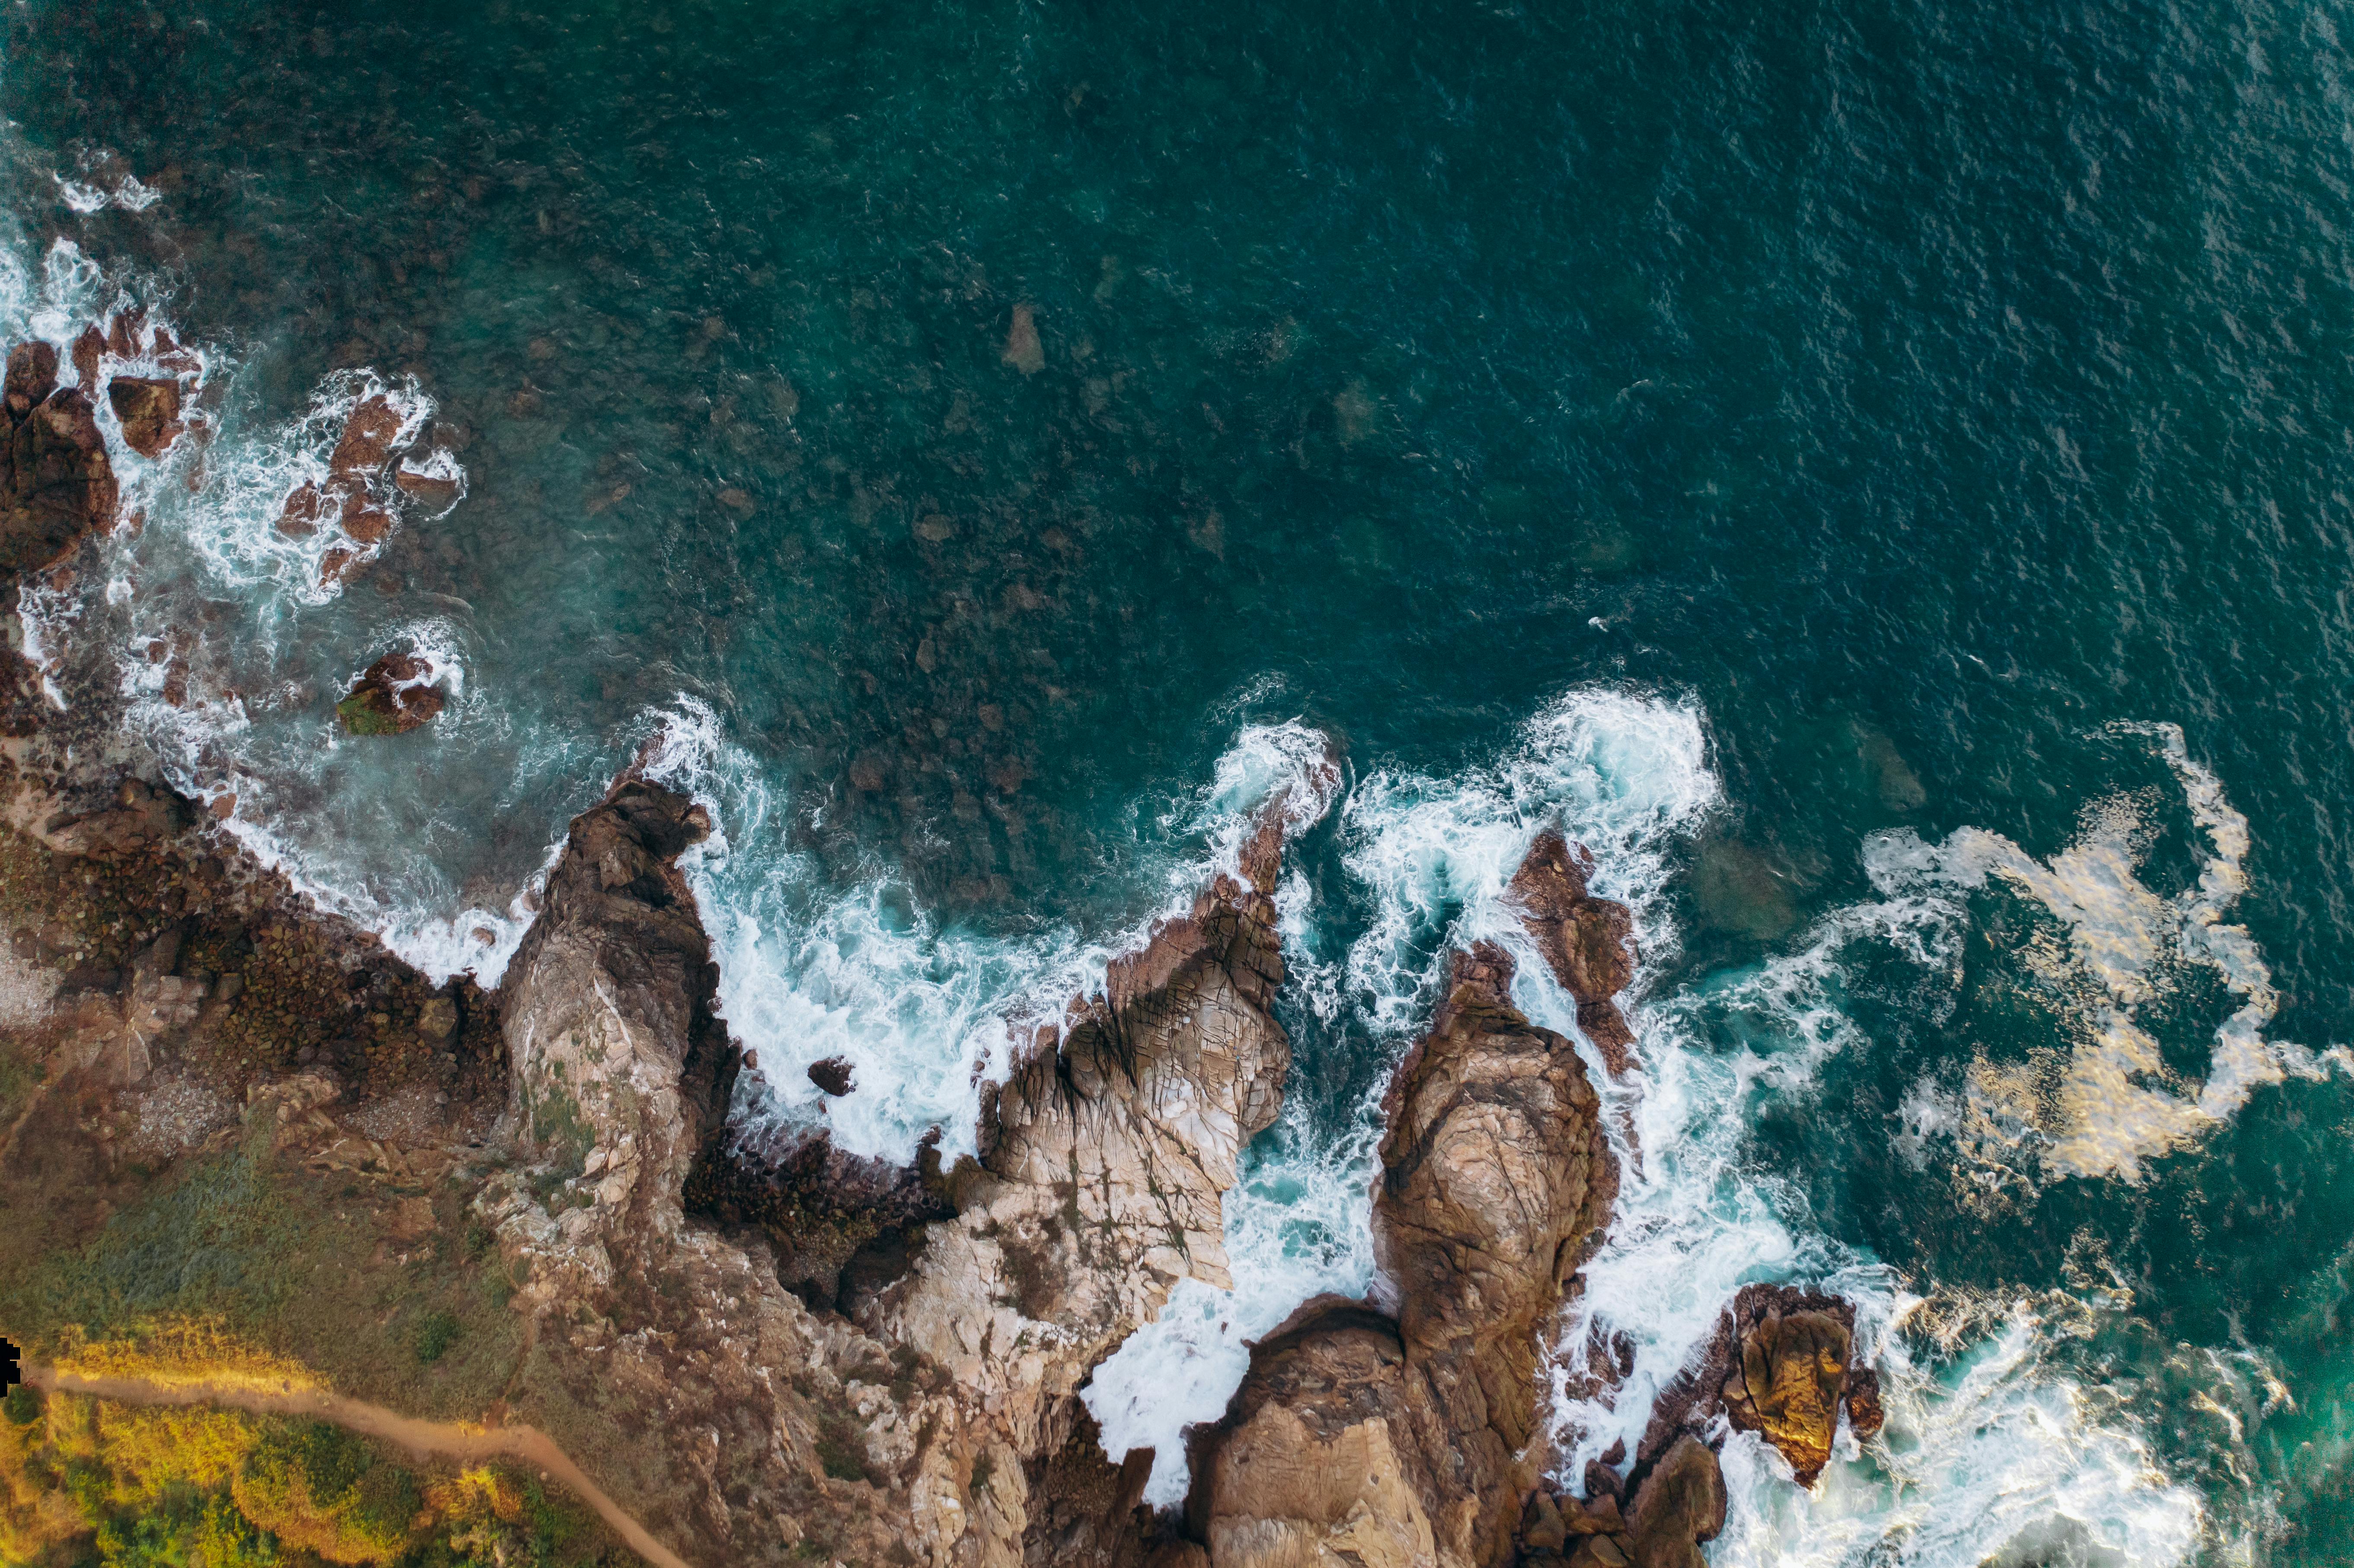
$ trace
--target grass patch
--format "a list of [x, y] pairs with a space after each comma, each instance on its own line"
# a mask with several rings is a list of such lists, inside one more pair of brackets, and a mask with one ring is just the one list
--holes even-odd
[[522, 1352], [522, 1325], [506, 1305], [514, 1291], [495, 1250], [470, 1256], [460, 1194], [445, 1192], [436, 1198], [444, 1245], [423, 1250], [387, 1244], [397, 1195], [371, 1182], [349, 1197], [341, 1175], [330, 1181], [281, 1162], [259, 1141], [185, 1164], [128, 1205], [82, 1245], [51, 1248], [0, 1281], [0, 1330], [43, 1360], [64, 1359], [84, 1372], [111, 1371], [182, 1381], [257, 1378], [317, 1383], [428, 1417], [474, 1417], [503, 1392]]

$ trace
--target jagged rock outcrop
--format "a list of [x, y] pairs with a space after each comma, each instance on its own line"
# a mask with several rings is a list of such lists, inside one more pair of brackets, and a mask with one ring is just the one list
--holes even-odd
[[[1129, 1506], [1149, 1455], [1115, 1468], [1096, 1456], [1075, 1391], [1098, 1361], [1151, 1316], [1186, 1273], [1224, 1281], [1222, 1198], [1243, 1143], [1275, 1117], [1289, 1046], [1268, 1008], [1283, 970], [1271, 898], [1281, 830], [1271, 826], [1242, 861], [1251, 886], [1225, 878], [1112, 970], [1106, 998], [1073, 1010], [993, 1098], [981, 1158], [918, 1171], [917, 1182], [954, 1201], [951, 1216], [896, 1227], [896, 1255], [853, 1257], [835, 1289], [788, 1290], [790, 1230], [719, 1233], [693, 1221], [681, 1196], [694, 1170], [707, 1175], [737, 1056], [711, 1010], [716, 974], [674, 856], [708, 829], [685, 799], [628, 780], [575, 822], [537, 923], [511, 963], [500, 1001], [514, 1080], [508, 1130], [521, 1164], [488, 1183], [476, 1206], [495, 1228], [562, 1389], [596, 1388], [592, 1414], [527, 1409], [535, 1422], [583, 1434], [659, 1433], [612, 1456], [642, 1472], [608, 1480], [662, 1533], [712, 1562], [792, 1561], [796, 1555], [1005, 1568], [1026, 1562], [1141, 1563], [1152, 1542]], [[554, 1400], [544, 1383], [516, 1397]]]
[[1480, 1568], [1511, 1561], [1515, 1531], [1544, 1461], [1537, 1428], [1540, 1340], [1568, 1281], [1596, 1243], [1617, 1192], [1617, 1167], [1599, 1122], [1599, 1101], [1569, 1040], [1530, 1024], [1508, 1001], [1512, 960], [1501, 949], [1484, 943], [1455, 958], [1449, 990], [1430, 1032], [1410, 1053], [1391, 1086], [1373, 1220], [1377, 1254], [1399, 1301], [1394, 1319], [1358, 1304], [1315, 1304], [1255, 1350], [1251, 1374], [1223, 1422], [1194, 1437], [1190, 1528], [1218, 1567], [1358, 1561]]
[[1235, 1182], [1241, 1147], [1275, 1119], [1289, 1060], [1289, 1041], [1270, 1010], [1284, 970], [1268, 868], [1256, 886], [1222, 877], [1198, 899], [1190, 916], [1161, 926], [1143, 949], [1112, 963], [1103, 1001], [1077, 1010], [985, 1104], [980, 1167], [949, 1177], [959, 1217], [930, 1228], [908, 1278], [878, 1296], [861, 1317], [863, 1325], [935, 1361], [981, 1400], [995, 1402], [1025, 1442], [1042, 1431], [1055, 1402], [1072, 1397], [1096, 1364], [1157, 1312], [1176, 1283], [1188, 1276], [1227, 1286], [1221, 1197]]
[[1522, 1520], [1520, 1568], [1701, 1568], [1707, 1561], [1699, 1548], [1721, 1533], [1726, 1518], [1727, 1498], [1720, 1463], [1706, 1445], [1687, 1434], [1678, 1438], [1624, 1502], [1619, 1492], [1600, 1487], [1584, 1502], [1539, 1490], [1531, 1497]]
[[90, 529], [111, 526], [117, 505], [118, 489], [89, 395], [80, 388], [58, 387], [58, 355], [50, 344], [34, 342], [18, 345], [10, 352], [4, 393], [0, 393], [0, 577], [12, 577], [55, 564]]
[[1615, 1000], [1633, 979], [1636, 956], [1630, 913], [1624, 905], [1594, 896], [1587, 890], [1593, 858], [1582, 846], [1570, 844], [1558, 832], [1541, 832], [1511, 885], [1508, 896], [1522, 911], [1523, 923], [1558, 982], [1575, 1000], [1578, 1025], [1596, 1046], [1614, 1078], [1632, 1067], [1635, 1038]]
[[[675, 1237], [683, 1222], [680, 1194], [710, 1119], [725, 1108], [695, 1090], [715, 1074], [728, 1043], [707, 1005], [715, 983], [706, 940], [675, 857], [711, 831], [702, 808], [673, 793], [631, 779], [618, 786], [599, 807], [576, 819], [536, 920], [512, 962], [499, 998], [511, 1056], [513, 1134], [521, 1150], [573, 1178], [587, 1179], [592, 1205], [567, 1210], [557, 1228], [570, 1245], [556, 1249], [599, 1287], [612, 1278], [609, 1238], [644, 1247]], [[533, 1284], [547, 1289], [557, 1270]]]
[[1787, 1286], [1760, 1284], [1744, 1287], [1725, 1308], [1716, 1338], [1701, 1363], [1661, 1395], [1638, 1455], [1638, 1472], [1682, 1436], [1703, 1435], [1721, 1411], [1736, 1430], [1758, 1432], [1790, 1462], [1798, 1485], [1810, 1487], [1829, 1461], [1841, 1409], [1860, 1437], [1877, 1433], [1882, 1421], [1876, 1372], [1854, 1363], [1854, 1308], [1841, 1298]]
[[111, 378], [106, 388], [110, 403], [122, 427], [125, 441], [138, 454], [152, 460], [160, 458], [185, 429], [181, 419], [183, 392], [179, 381], [174, 378], [120, 376]]

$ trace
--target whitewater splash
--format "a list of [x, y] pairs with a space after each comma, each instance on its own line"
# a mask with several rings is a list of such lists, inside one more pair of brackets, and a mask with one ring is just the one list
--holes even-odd
[[[1673, 951], [1672, 933], [1659, 907], [1674, 844], [1719, 799], [1697, 708], [1608, 690], [1571, 694], [1529, 723], [1512, 749], [1494, 765], [1445, 779], [1383, 770], [1361, 779], [1340, 808], [1342, 866], [1372, 902], [1371, 918], [1337, 959], [1320, 960], [1309, 910], [1287, 911], [1287, 963], [1318, 1024], [1360, 1036], [1383, 1058], [1370, 1088], [1333, 1128], [1320, 1128], [1296, 1097], [1288, 1097], [1283, 1121], [1251, 1150], [1243, 1181], [1226, 1199], [1226, 1241], [1235, 1290], [1181, 1281], [1164, 1312], [1098, 1368], [1083, 1395], [1113, 1459], [1140, 1446], [1155, 1451], [1145, 1499], [1158, 1507], [1182, 1502], [1189, 1478], [1181, 1436], [1185, 1425], [1219, 1417], [1248, 1367], [1248, 1345], [1320, 1292], [1363, 1297], [1376, 1288], [1370, 1235], [1371, 1195], [1386, 1074], [1426, 1022], [1452, 948], [1486, 938], [1513, 946], [1526, 969], [1543, 969], [1502, 896], [1537, 832], [1556, 826], [1597, 852], [1596, 891], [1630, 905], [1640, 941], [1655, 962]], [[1596, 1054], [1571, 1022], [1561, 1032], [1581, 1041], [1591, 1075], [1614, 1099]]]
[[[655, 744], [640, 767], [645, 778], [696, 798], [712, 816], [714, 833], [681, 858], [721, 971], [717, 1011], [747, 1054], [730, 1118], [748, 1139], [776, 1130], [826, 1129], [841, 1150], [907, 1164], [934, 1128], [948, 1156], [974, 1150], [980, 1082], [1010, 1073], [1016, 1041], [1078, 999], [1101, 995], [1109, 961], [1143, 946], [1155, 924], [1186, 913], [1199, 889], [1219, 874], [1240, 877], [1241, 847], [1263, 809], [1278, 801], [1287, 837], [1308, 830], [1329, 811], [1338, 778], [1322, 736], [1295, 723], [1246, 726], [1203, 790], [1159, 821], [1159, 840], [1140, 845], [1138, 881], [1161, 892], [1127, 928], [1088, 936], [1064, 926], [1010, 938], [945, 927], [919, 906], [903, 883], [883, 871], [845, 893], [785, 845], [785, 805], [751, 754], [727, 739], [710, 705], [684, 696], [663, 716]], [[852, 1092], [830, 1097], [809, 1077], [809, 1067], [832, 1057], [852, 1065]], [[1278, 899], [1297, 908], [1306, 891], [1295, 874]]]
[[[1296, 998], [1317, 1021], [1396, 1054], [1426, 1022], [1449, 950], [1473, 940], [1499, 941], [1519, 959], [1513, 1000], [1534, 1021], [1579, 1043], [1626, 1173], [1610, 1235], [1565, 1316], [1551, 1361], [1558, 1482], [1579, 1491], [1585, 1461], [1638, 1443], [1659, 1395], [1712, 1339], [1723, 1305], [1745, 1282], [1805, 1280], [1856, 1303], [1859, 1353], [1882, 1371], [1889, 1426], [1868, 1453], [1846, 1432], [1828, 1478], [1811, 1494], [1791, 1486], [1786, 1462], [1753, 1436], [1731, 1436], [1723, 1452], [1732, 1513], [1711, 1558], [1719, 1564], [1878, 1561], [1972, 1565], [2006, 1552], [2120, 1563], [2182, 1562], [2211, 1525], [2195, 1494], [2163, 1476], [2131, 1419], [2095, 1403], [2054, 1351], [2083, 1331], [2024, 1299], [1988, 1313], [1973, 1336], [1918, 1362], [1905, 1326], [1922, 1303], [1889, 1268], [1819, 1231], [1793, 1191], [1746, 1156], [1747, 1129], [1771, 1098], [1808, 1096], [1830, 1056], [1870, 1044], [1841, 1004], [1843, 952], [1864, 941], [1932, 974], [1955, 977], [1967, 914], [1951, 888], [1911, 888], [1825, 917], [1802, 948], [1736, 974], [1708, 979], [1633, 1010], [1644, 1069], [1638, 1085], [1612, 1083], [1503, 895], [1536, 832], [1554, 825], [1597, 851], [1596, 890], [1630, 906], [1644, 959], [1632, 995], [1655, 988], [1676, 949], [1670, 896], [1674, 854], [1721, 802], [1696, 708], [1621, 694], [1586, 691], [1555, 704], [1495, 764], [1444, 779], [1380, 771], [1361, 780], [1340, 807], [1341, 859], [1369, 912], [1338, 959], [1319, 958], [1317, 911], [1296, 911]], [[1100, 1366], [1083, 1395], [1114, 1459], [1140, 1446], [1155, 1450], [1146, 1501], [1171, 1507], [1185, 1496], [1184, 1427], [1220, 1416], [1248, 1365], [1248, 1346], [1316, 1293], [1382, 1298], [1368, 1234], [1383, 1071], [1362, 1101], [1322, 1127], [1297, 1101], [1256, 1148], [1225, 1211], [1235, 1290], [1182, 1282], [1161, 1316]], [[2220, 852], [2174, 926], [2250, 977], [2253, 952], [2217, 922], [2245, 847], [2228, 807], [2164, 729], [2156, 732]], [[1599, 1347], [1628, 1370], [1597, 1381], [1590, 1354]]]

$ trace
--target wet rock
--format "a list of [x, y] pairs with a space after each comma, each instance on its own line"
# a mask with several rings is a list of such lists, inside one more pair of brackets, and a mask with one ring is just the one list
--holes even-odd
[[1840, 1410], [1844, 1406], [1859, 1436], [1878, 1431], [1882, 1419], [1877, 1374], [1853, 1364], [1854, 1306], [1841, 1298], [1787, 1286], [1760, 1284], [1744, 1287], [1724, 1310], [1716, 1338], [1702, 1363], [1662, 1393], [1638, 1452], [1638, 1471], [1647, 1470], [1681, 1436], [1702, 1436], [1721, 1412], [1736, 1430], [1758, 1432], [1789, 1461], [1799, 1485], [1811, 1487], [1830, 1458]]
[[1586, 886], [1593, 858], [1580, 846], [1569, 844], [1558, 832], [1540, 833], [1511, 885], [1508, 896], [1522, 909], [1523, 923], [1558, 982], [1575, 1000], [1580, 1028], [1595, 1044], [1614, 1077], [1632, 1066], [1634, 1036], [1614, 1000], [1632, 980], [1636, 958], [1630, 912], [1621, 904], [1590, 895]]
[[1707, 1560], [1699, 1548], [1723, 1531], [1728, 1499], [1717, 1456], [1702, 1442], [1685, 1435], [1667, 1452], [1623, 1509], [1616, 1493], [1593, 1494], [1584, 1502], [1538, 1490], [1523, 1510], [1520, 1533], [1522, 1568], [1703, 1568]]
[[[1160, 926], [1145, 948], [1110, 964], [1104, 995], [1041, 1032], [1023, 1062], [992, 1096], [985, 1088], [979, 1167], [949, 1178], [959, 1218], [928, 1228], [916, 1269], [860, 1318], [863, 1324], [930, 1358], [977, 1397], [998, 1397], [1019, 1424], [1043, 1419], [1056, 1399], [1073, 1394], [1095, 1365], [1156, 1313], [1182, 1277], [1227, 1288], [1222, 1196], [1236, 1181], [1241, 1148], [1276, 1118], [1289, 1063], [1289, 1039], [1271, 1011], [1285, 972], [1272, 898], [1221, 877], [1198, 898], [1190, 916]], [[993, 1349], [1019, 1342], [1029, 1348], [1010, 1358]]]
[[80, 386], [93, 392], [98, 385], [101, 359], [110, 351], [106, 334], [96, 325], [86, 326], [71, 347], [71, 361], [76, 370]]
[[180, 420], [182, 396], [180, 384], [175, 379], [116, 376], [108, 384], [108, 398], [123, 431], [125, 440], [134, 451], [150, 460], [159, 459], [184, 429]]
[[1025, 376], [1036, 374], [1045, 366], [1043, 345], [1035, 323], [1033, 309], [1028, 303], [1018, 303], [1013, 307], [1011, 324], [1001, 356], [1002, 363], [1016, 369]]
[[1394, 1320], [1358, 1304], [1324, 1303], [1256, 1348], [1244, 1391], [1220, 1425], [1196, 1438], [1193, 1529], [1218, 1564], [1359, 1561], [1479, 1568], [1507, 1563], [1537, 1468], [1538, 1348], [1566, 1283], [1596, 1242], [1617, 1190], [1617, 1170], [1599, 1122], [1599, 1101], [1569, 1040], [1532, 1026], [1510, 1005], [1511, 957], [1483, 943], [1455, 957], [1448, 991], [1431, 1030], [1402, 1063], [1389, 1093], [1373, 1223], [1377, 1256], [1400, 1298]]
[[393, 482], [399, 491], [437, 513], [443, 512], [455, 505], [463, 493], [462, 482], [453, 474], [433, 468], [419, 467], [404, 461], [394, 471]]
[[400, 411], [380, 393], [363, 399], [352, 411], [329, 461], [330, 479], [340, 481], [360, 479], [381, 471], [396, 449], [405, 421]]
[[345, 733], [355, 736], [377, 736], [407, 733], [431, 720], [442, 711], [445, 699], [430, 683], [431, 668], [426, 662], [412, 655], [398, 653], [384, 656], [369, 666], [335, 709]]
[[813, 1063], [807, 1068], [807, 1075], [813, 1084], [830, 1097], [840, 1097], [850, 1094], [853, 1086], [854, 1074], [852, 1064], [845, 1058], [834, 1056]]
[[4, 399], [7, 415], [12, 419], [22, 419], [36, 406], [45, 400], [57, 387], [58, 357], [54, 346], [36, 340], [17, 346], [8, 356]]
[[89, 396], [79, 387], [56, 387], [56, 355], [45, 345], [27, 344], [11, 352], [5, 397], [0, 397], [0, 576], [12, 577], [56, 564], [90, 530], [112, 524], [118, 490]]
[[304, 538], [314, 535], [326, 510], [325, 500], [316, 484], [306, 482], [293, 491], [282, 504], [275, 526], [281, 535], [292, 538]]

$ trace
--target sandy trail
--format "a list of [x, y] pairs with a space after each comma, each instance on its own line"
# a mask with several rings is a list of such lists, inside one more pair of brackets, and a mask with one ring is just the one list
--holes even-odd
[[524, 1424], [487, 1427], [467, 1423], [436, 1423], [406, 1416], [376, 1405], [317, 1390], [282, 1392], [203, 1383], [161, 1384], [143, 1378], [113, 1376], [87, 1377], [42, 1366], [27, 1366], [23, 1381], [48, 1393], [80, 1394], [134, 1405], [219, 1405], [270, 1415], [298, 1416], [327, 1422], [362, 1435], [387, 1440], [413, 1452], [474, 1463], [498, 1457], [519, 1461], [560, 1482], [596, 1511], [642, 1559], [658, 1568], [691, 1568], [685, 1561], [660, 1542], [584, 1474], [546, 1435]]

